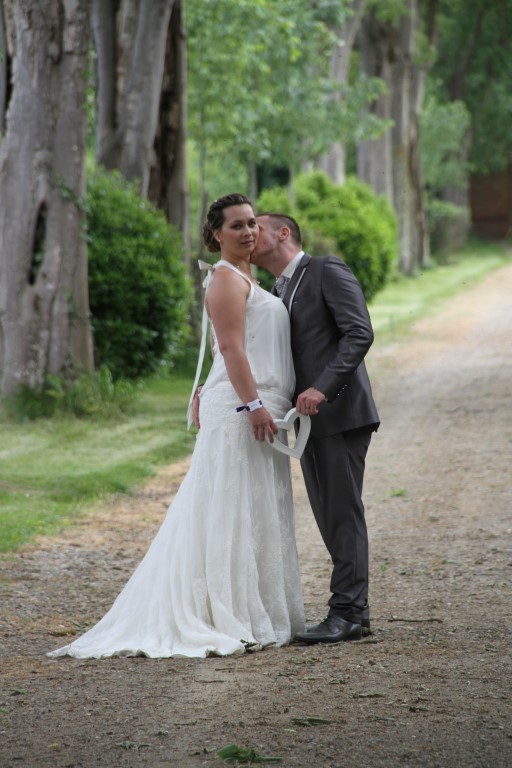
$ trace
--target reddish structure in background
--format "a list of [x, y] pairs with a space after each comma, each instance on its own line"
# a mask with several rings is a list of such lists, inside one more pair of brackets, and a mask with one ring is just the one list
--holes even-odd
[[512, 162], [503, 172], [484, 175], [474, 174], [470, 180], [470, 199], [472, 226], [475, 233], [484, 237], [495, 239], [502, 239], [512, 236]]

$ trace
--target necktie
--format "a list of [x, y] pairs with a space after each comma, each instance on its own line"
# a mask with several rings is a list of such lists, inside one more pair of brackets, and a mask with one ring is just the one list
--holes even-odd
[[287, 285], [290, 279], [282, 275], [276, 280], [274, 287], [275, 294], [279, 297], [283, 296], [286, 290]]

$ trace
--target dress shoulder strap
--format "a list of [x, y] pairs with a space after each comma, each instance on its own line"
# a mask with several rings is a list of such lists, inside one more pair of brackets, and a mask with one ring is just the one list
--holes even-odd
[[225, 260], [221, 259], [214, 266], [214, 271], [220, 267], [226, 267], [232, 270], [246, 281], [250, 285], [251, 291], [248, 298], [251, 299], [254, 292], [254, 283], [250, 279], [250, 278], [245, 275], [237, 268], [229, 262]]

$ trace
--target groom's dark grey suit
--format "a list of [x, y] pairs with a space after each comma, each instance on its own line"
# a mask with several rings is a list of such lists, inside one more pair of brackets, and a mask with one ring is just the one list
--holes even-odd
[[281, 296], [290, 313], [292, 350], [296, 376], [296, 397], [311, 386], [326, 395], [327, 401], [319, 405], [319, 412], [312, 417], [311, 434], [301, 461], [302, 469], [309, 498], [316, 520], [334, 565], [331, 581], [330, 613], [359, 624], [368, 599], [368, 542], [363, 502], [361, 498], [366, 455], [372, 432], [379, 427], [379, 418], [372, 394], [364, 358], [373, 341], [373, 332], [369, 315], [360, 284], [347, 266], [337, 257], [313, 258], [305, 253]]

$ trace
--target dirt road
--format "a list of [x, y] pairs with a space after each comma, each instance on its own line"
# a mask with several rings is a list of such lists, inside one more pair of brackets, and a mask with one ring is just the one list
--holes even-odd
[[[344, 768], [352, 765], [460, 768], [512, 766], [511, 585], [512, 479], [512, 264], [445, 305], [435, 316], [418, 323], [409, 340], [372, 349], [368, 360], [383, 424], [370, 449], [365, 495], [371, 543], [371, 601], [373, 634], [365, 641], [338, 646], [288, 647], [236, 658], [197, 660], [120, 659], [84, 662], [46, 659], [44, 652], [63, 644], [66, 633], [80, 631], [104, 613], [149, 543], [186, 466], [186, 462], [165, 470], [132, 499], [119, 499], [55, 539], [43, 540], [0, 565], [1, 630], [0, 767], [178, 767], [221, 766], [216, 750], [229, 743], [254, 748], [259, 754], [281, 756], [286, 767]], [[305, 498], [298, 468], [294, 466], [298, 538], [308, 619], [315, 620], [324, 616], [330, 568]], [[309, 717], [318, 717], [331, 722], [308, 726]]]

